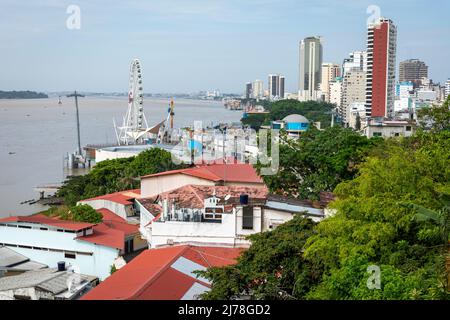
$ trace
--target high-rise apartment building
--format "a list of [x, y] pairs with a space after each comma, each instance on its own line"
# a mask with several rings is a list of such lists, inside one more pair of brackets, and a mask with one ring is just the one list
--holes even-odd
[[338, 77], [333, 81], [329, 83], [329, 103], [335, 104], [338, 107], [340, 107], [342, 98], [342, 78]]
[[346, 72], [343, 78], [342, 93], [342, 98], [341, 105], [339, 111], [344, 123], [349, 123], [349, 114], [351, 110], [351, 106], [357, 103], [365, 103], [366, 97], [366, 72], [358, 68], [354, 68]]
[[400, 62], [399, 67], [399, 82], [410, 82], [414, 83], [415, 88], [420, 86], [422, 78], [428, 78], [428, 66], [424, 62], [417, 59], [410, 59], [405, 61]]
[[366, 72], [367, 70], [367, 51], [355, 51], [349, 54], [349, 58], [346, 58], [343, 63], [342, 70], [342, 76], [345, 76], [346, 71], [347, 72], [355, 69], [360, 70]]
[[321, 71], [323, 52], [322, 45], [320, 37], [308, 37], [300, 42], [299, 67], [299, 92], [298, 97], [300, 101], [317, 100], [321, 97], [320, 93]]
[[285, 95], [285, 78], [284, 76], [280, 76], [279, 79], [279, 84], [278, 95], [280, 99], [284, 99]]
[[246, 99], [250, 99], [252, 96], [252, 84], [251, 82], [247, 82], [246, 84], [245, 97]]
[[263, 81], [259, 80], [255, 80], [252, 84], [252, 88], [253, 98], [256, 99], [262, 98], [264, 96]]
[[340, 65], [335, 64], [331, 63], [323, 63], [321, 69], [321, 82], [320, 89], [324, 98], [325, 102], [330, 102], [330, 83], [334, 81], [338, 77], [340, 77], [341, 73], [341, 69]]
[[366, 116], [371, 118], [382, 117], [388, 117], [392, 116], [394, 108], [395, 80], [395, 70], [396, 48], [397, 31], [396, 27], [392, 21], [381, 17], [378, 21], [368, 26], [367, 43], [367, 64], [366, 87]]
[[445, 86], [445, 99], [447, 99], [450, 95], [450, 78], [446, 81]]
[[277, 74], [270, 74], [268, 77], [268, 84], [269, 98], [270, 100], [274, 100], [283, 99], [285, 94], [285, 77], [281, 75]]

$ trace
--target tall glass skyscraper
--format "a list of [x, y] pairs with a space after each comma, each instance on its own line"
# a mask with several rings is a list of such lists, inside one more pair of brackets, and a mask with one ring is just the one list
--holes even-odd
[[320, 97], [321, 69], [323, 56], [323, 49], [320, 37], [307, 37], [300, 42], [299, 69], [299, 100], [303, 101], [314, 100], [318, 100]]

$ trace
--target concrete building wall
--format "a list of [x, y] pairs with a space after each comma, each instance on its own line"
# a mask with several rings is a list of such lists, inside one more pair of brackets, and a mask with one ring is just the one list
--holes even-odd
[[[102, 280], [109, 276], [110, 272], [110, 268], [114, 261], [119, 255], [119, 249], [98, 245], [88, 242], [74, 239], [77, 235], [74, 233], [61, 232], [50, 230], [45, 231], [37, 229], [30, 229], [2, 226], [0, 224], [0, 243], [14, 245], [19, 245], [23, 247], [15, 247], [11, 246], [10, 248], [34, 261], [48, 265], [50, 267], [57, 267], [58, 261], [65, 261], [67, 265], [71, 265], [79, 269], [79, 273], [97, 276]], [[78, 252], [75, 259], [65, 258], [65, 252]], [[26, 226], [38, 227], [42, 225], [20, 223]], [[53, 251], [40, 250], [36, 248], [44, 248], [53, 249]]]
[[141, 183], [141, 197], [151, 197], [167, 191], [168, 191], [187, 185], [191, 184], [200, 185], [213, 186], [215, 182], [207, 180], [179, 173], [180, 174], [174, 174], [154, 177], [142, 178]]
[[128, 216], [133, 216], [134, 214], [133, 209], [131, 204], [129, 205], [120, 204], [112, 201], [100, 199], [96, 200], [83, 200], [78, 203], [82, 204], [86, 204], [89, 205], [95, 209], [97, 210], [103, 208], [107, 209], [111, 211], [120, 217], [126, 220]]

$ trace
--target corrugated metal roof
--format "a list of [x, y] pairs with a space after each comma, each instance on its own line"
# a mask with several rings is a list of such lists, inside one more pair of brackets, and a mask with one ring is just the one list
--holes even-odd
[[[45, 269], [25, 272], [19, 275], [0, 278], [0, 291], [10, 290], [35, 287], [52, 293], [56, 295], [68, 290], [67, 280], [74, 274], [64, 271], [60, 272], [55, 268], [48, 269]], [[90, 281], [96, 278], [95, 277], [84, 275], [79, 275], [81, 281]]]
[[26, 257], [5, 246], [1, 246], [3, 247], [0, 247], [0, 267], [11, 267], [28, 261], [30, 260]]

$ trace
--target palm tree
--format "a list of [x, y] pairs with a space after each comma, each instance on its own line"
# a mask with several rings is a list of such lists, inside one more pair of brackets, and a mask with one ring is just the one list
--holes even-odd
[[439, 228], [441, 236], [442, 241], [445, 247], [449, 245], [450, 237], [450, 195], [442, 194], [440, 198], [441, 202], [444, 205], [438, 210], [434, 210], [423, 207], [423, 206], [412, 203], [401, 203], [401, 205], [416, 211], [414, 218], [417, 221], [431, 221], [435, 223]]

